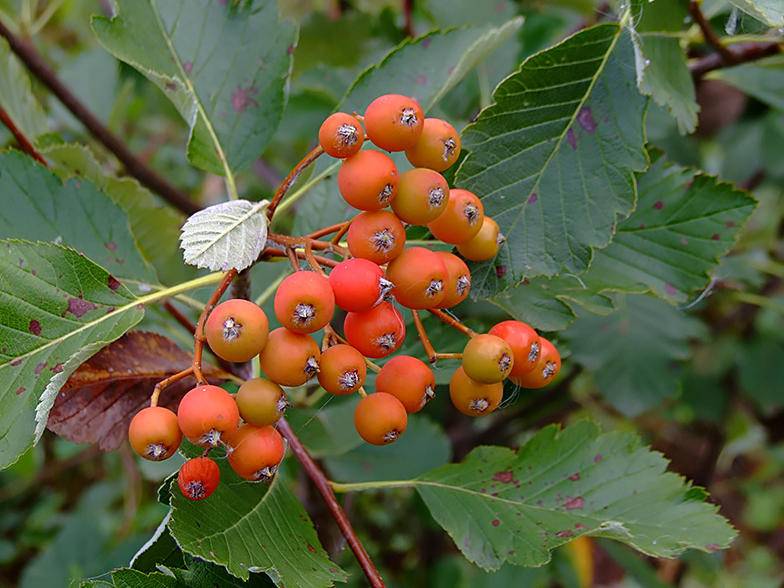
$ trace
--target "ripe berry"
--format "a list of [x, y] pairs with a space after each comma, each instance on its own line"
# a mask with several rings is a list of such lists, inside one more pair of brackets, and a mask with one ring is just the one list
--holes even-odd
[[540, 336], [541, 349], [539, 358], [533, 370], [512, 379], [514, 383], [524, 388], [541, 388], [547, 385], [553, 380], [560, 370], [561, 364], [560, 354], [552, 343], [546, 339]]
[[474, 261], [483, 261], [491, 259], [495, 257], [504, 238], [500, 233], [498, 225], [492, 218], [485, 216], [480, 229], [475, 236], [468, 241], [457, 245], [457, 249], [460, 254], [467, 259]]
[[448, 183], [442, 175], [432, 170], [424, 168], [417, 168], [405, 172], [400, 175], [397, 194], [392, 203], [392, 208], [397, 216], [406, 223], [417, 225], [426, 225], [437, 218], [443, 211], [447, 204], [449, 192]]
[[508, 376], [512, 369], [514, 360], [513, 351], [507, 342], [500, 337], [489, 334], [480, 334], [471, 338], [465, 347], [463, 353], [462, 366], [467, 376], [480, 383], [487, 384], [501, 382]]
[[179, 427], [184, 435], [193, 443], [208, 447], [218, 446], [223, 434], [237, 428], [239, 424], [239, 411], [237, 405], [232, 396], [221, 387], [210, 385], [201, 385], [190, 390], [181, 400], [177, 411]]
[[189, 500], [196, 501], [205, 499], [212, 495], [218, 486], [220, 481], [220, 472], [217, 463], [208, 457], [201, 457], [187, 460], [181, 467], [178, 474], [178, 485], [183, 496]]
[[349, 312], [344, 320], [344, 332], [349, 344], [354, 347], [366, 357], [375, 358], [386, 357], [398, 349], [405, 338], [405, 324], [399, 311], [391, 303], [383, 302], [368, 311], [360, 313]]
[[416, 144], [423, 130], [424, 116], [422, 109], [414, 98], [393, 94], [389, 94], [378, 97], [367, 107], [364, 117], [364, 121], [368, 136], [373, 143], [379, 147], [388, 151], [402, 151], [412, 147]]
[[514, 361], [509, 377], [519, 377], [533, 370], [539, 358], [541, 347], [540, 338], [534, 329], [524, 322], [513, 320], [506, 320], [493, 326], [488, 333], [504, 339], [513, 351]]
[[333, 291], [327, 278], [313, 271], [296, 271], [284, 279], [279, 286], [274, 299], [274, 308], [276, 317], [282, 325], [292, 331], [299, 333], [312, 333], [322, 328], [331, 321], [334, 313], [335, 301]]
[[384, 392], [377, 392], [362, 399], [356, 406], [354, 417], [355, 427], [360, 436], [367, 442], [374, 445], [384, 445], [396, 441], [405, 431], [407, 424], [407, 415], [405, 407], [395, 396]]
[[358, 209], [369, 211], [379, 210], [388, 206], [393, 200], [397, 192], [398, 180], [397, 168], [391, 158], [381, 152], [370, 150], [363, 150], [343, 162], [338, 173], [338, 187], [341, 194], [348, 204]]
[[350, 114], [339, 112], [331, 115], [323, 122], [319, 130], [319, 144], [329, 156], [339, 158], [345, 158], [356, 154], [362, 147], [365, 133], [358, 119]]
[[130, 443], [134, 451], [143, 458], [153, 461], [159, 461], [167, 459], [175, 453], [180, 445], [182, 437], [177, 420], [177, 415], [169, 409], [157, 406], [152, 406], [143, 409], [134, 416], [130, 424], [128, 433]]
[[260, 364], [261, 368], [268, 378], [279, 385], [288, 386], [298, 386], [303, 384], [318, 373], [320, 353], [319, 348], [315, 340], [308, 335], [296, 333], [282, 327], [274, 330], [270, 333], [268, 343], [260, 355]]
[[438, 171], [444, 171], [455, 163], [460, 153], [461, 147], [460, 137], [454, 127], [445, 121], [435, 118], [426, 118], [424, 124], [421, 135], [414, 146], [406, 150], [406, 157], [414, 167], [423, 167]]
[[440, 304], [445, 296], [444, 285], [447, 279], [447, 271], [440, 257], [430, 250], [422, 247], [413, 247], [407, 249], [400, 255], [389, 263], [386, 273], [387, 278], [394, 284], [392, 292], [397, 301], [407, 308], [418, 309], [434, 308]]
[[205, 325], [205, 333], [210, 349], [219, 357], [225, 360], [235, 362], [246, 362], [262, 350], [267, 340], [269, 325], [266, 315], [260, 307], [249, 301], [241, 299], [231, 299], [220, 304], [213, 309], [208, 318]]
[[386, 295], [392, 290], [392, 284], [384, 276], [384, 272], [377, 264], [365, 259], [356, 257], [342, 261], [333, 268], [329, 275], [329, 283], [333, 291], [336, 304], [345, 311], [360, 312], [368, 310], [383, 300]]
[[444, 289], [445, 295], [439, 306], [441, 308], [452, 308], [464, 300], [469, 295], [471, 284], [471, 274], [467, 266], [464, 261], [455, 255], [448, 252], [440, 251], [436, 253], [444, 264], [447, 272], [447, 278], [444, 285]]
[[349, 250], [353, 256], [366, 259], [380, 265], [385, 264], [399, 255], [403, 250], [405, 243], [405, 231], [402, 224], [394, 214], [388, 211], [362, 212], [353, 219], [347, 234], [347, 239]]
[[349, 345], [341, 344], [330, 347], [322, 352], [318, 377], [320, 385], [328, 392], [338, 395], [346, 395], [354, 392], [364, 385], [366, 377], [366, 366], [365, 359], [359, 351]]
[[399, 355], [392, 358], [383, 366], [376, 379], [376, 386], [378, 390], [395, 396], [403, 405], [408, 413], [417, 413], [435, 396], [435, 377], [431, 368], [418, 358], [405, 355]]
[[498, 407], [503, 396], [503, 382], [485, 384], [472, 380], [461, 367], [454, 372], [449, 385], [451, 399], [453, 404], [460, 412], [469, 416], [479, 416], [491, 413]]
[[269, 380], [261, 378], [256, 378], [244, 382], [240, 387], [235, 397], [240, 415], [244, 421], [256, 426], [272, 425], [282, 417], [289, 405], [285, 394], [279, 385]]
[[446, 243], [455, 244], [465, 243], [473, 238], [479, 231], [483, 223], [484, 213], [483, 205], [477, 196], [467, 190], [459, 189], [451, 189], [448, 202], [444, 211], [438, 218], [427, 225], [432, 234], [438, 239]]
[[230, 450], [228, 454], [228, 461], [233, 470], [242, 478], [252, 481], [267, 481], [271, 480], [284, 456], [285, 450], [285, 445], [282, 437], [274, 427], [268, 426], [257, 427], [249, 424], [244, 424], [229, 439]]

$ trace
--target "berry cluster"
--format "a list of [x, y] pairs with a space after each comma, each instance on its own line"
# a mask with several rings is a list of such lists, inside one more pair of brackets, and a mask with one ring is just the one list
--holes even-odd
[[[463, 328], [471, 337], [462, 354], [436, 354], [416, 312], [424, 309], [449, 320], [442, 310], [456, 306], [468, 296], [472, 278], [464, 259], [479, 261], [494, 258], [503, 239], [495, 222], [485, 214], [480, 198], [467, 190], [452, 188], [440, 173], [456, 162], [460, 152], [460, 136], [445, 120], [425, 118], [417, 100], [398, 95], [384, 95], [371, 102], [363, 117], [339, 112], [327, 118], [318, 132], [321, 150], [343, 160], [338, 176], [338, 188], [345, 201], [361, 212], [345, 224], [334, 242], [345, 233], [349, 254], [327, 274], [307, 248], [313, 272], [301, 269], [295, 256], [291, 263], [296, 270], [281, 281], [274, 297], [274, 315], [281, 326], [271, 331], [265, 311], [251, 302], [234, 298], [217, 305], [205, 319], [203, 335], [214, 354], [230, 362], [245, 362], [257, 355], [265, 377], [245, 381], [234, 396], [216, 386], [200, 385], [185, 394], [176, 413], [154, 405], [139, 412], [132, 421], [129, 433], [132, 447], [141, 456], [154, 460], [168, 459], [177, 449], [183, 436], [206, 449], [224, 446], [233, 471], [249, 481], [270, 480], [284, 455], [285, 443], [274, 426], [289, 406], [282, 386], [295, 387], [316, 378], [323, 389], [334, 395], [361, 394], [354, 420], [357, 432], [366, 442], [380, 446], [396, 441], [406, 430], [408, 414], [419, 412], [435, 395], [435, 374], [423, 360], [405, 354], [392, 357], [380, 369], [370, 359], [385, 358], [397, 351], [405, 339], [406, 325], [399, 307], [410, 309], [431, 362], [445, 355], [460, 357], [463, 363], [453, 374], [449, 386], [452, 403], [461, 412], [472, 417], [491, 413], [500, 405], [505, 378], [526, 389], [546, 386], [560, 370], [560, 356], [554, 345], [522, 321], [503, 321], [482, 335]], [[184, 495], [193, 501], [208, 497], [218, 485], [219, 473], [216, 463], [206, 456], [185, 462], [177, 480]], [[426, 226], [437, 240], [456, 246], [458, 254], [421, 247], [406, 247], [406, 225]], [[403, 151], [414, 168], [400, 174], [392, 158], [378, 150], [361, 149], [366, 138], [385, 151]], [[346, 312], [342, 338], [332, 327], [336, 306]], [[368, 366], [378, 371], [375, 393], [364, 392]], [[312, 336], [323, 329], [321, 346]]]

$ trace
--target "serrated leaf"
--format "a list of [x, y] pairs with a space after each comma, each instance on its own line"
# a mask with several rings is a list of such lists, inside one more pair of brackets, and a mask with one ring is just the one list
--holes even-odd
[[285, 87], [291, 64], [291, 49], [296, 44], [297, 30], [293, 24], [280, 19], [276, 2], [254, 1], [239, 3], [215, 2], [208, 0], [118, 0], [118, 13], [113, 18], [95, 17], [92, 25], [100, 43], [117, 58], [133, 66], [160, 88], [173, 103], [191, 129], [188, 147], [189, 160], [195, 165], [211, 172], [227, 174], [246, 166], [257, 158], [278, 125], [285, 103]]
[[[7, 467], [35, 442], [35, 409], [51, 377], [57, 378], [48, 391], [48, 397], [55, 393], [60, 373], [75, 367], [69, 360], [87, 346], [94, 351], [116, 339], [141, 320], [143, 313], [130, 291], [103, 269], [74, 250], [54, 244], [4, 240], [0, 242], [0, 381], [4, 383], [0, 389], [0, 467]], [[42, 405], [39, 421], [45, 418]]]
[[33, 140], [48, 131], [46, 114], [42, 107], [33, 94], [30, 79], [26, 71], [10, 49], [5, 38], [0, 38], [0, 106], [4, 108], [14, 123], [23, 133], [29, 139]]
[[410, 486], [416, 489], [439, 524], [449, 533], [456, 545], [467, 558], [486, 570], [496, 570], [506, 563], [527, 566], [540, 566], [548, 562], [553, 549], [582, 535], [611, 538], [630, 545], [646, 554], [658, 557], [675, 557], [689, 547], [709, 552], [727, 548], [736, 533], [713, 505], [704, 502], [705, 492], [697, 492], [680, 476], [666, 471], [667, 461], [663, 456], [644, 447], [635, 434], [622, 432], [601, 433], [595, 424], [583, 420], [560, 431], [555, 424], [542, 429], [517, 451], [500, 447], [480, 447], [472, 451], [463, 462], [444, 466], [414, 479], [388, 483], [392, 487]]
[[160, 564], [169, 568], [184, 566], [184, 558], [182, 553], [172, 537], [168, 528], [168, 524], [171, 514], [169, 510], [149, 540], [135, 553], [129, 564], [131, 568], [143, 572], [154, 572]]
[[220, 464], [222, 482], [212, 496], [206, 500], [195, 503], [184, 498], [178, 490], [171, 493], [172, 516], [169, 525], [170, 532], [182, 550], [205, 560], [225, 566], [229, 573], [244, 580], [249, 579], [251, 571], [263, 571], [272, 577], [276, 584], [304, 588], [327, 587], [346, 580], [347, 574], [330, 561], [319, 542], [312, 524], [300, 501], [289, 490], [278, 475], [270, 485], [248, 483], [239, 479], [227, 465], [225, 459]]
[[729, 0], [735, 7], [772, 27], [780, 28], [784, 26], [784, 4], [779, 0]]
[[53, 173], [31, 158], [21, 153], [9, 151], [0, 153], [0, 189], [4, 205], [0, 210], [0, 237], [48, 241], [73, 247], [109, 271], [119, 279], [157, 283], [154, 270], [141, 255], [134, 240], [126, 215], [111, 199], [88, 180], [78, 178], [62, 181]]
[[102, 588], [106, 587], [123, 588], [182, 588], [187, 585], [180, 583], [177, 578], [157, 571], [146, 573], [137, 570], [125, 568], [110, 571], [110, 580], [102, 579], [96, 579], [84, 581], [79, 585], [83, 588]]
[[264, 247], [267, 237], [268, 223], [265, 211], [269, 203], [267, 200], [253, 203], [245, 200], [232, 200], [208, 207], [190, 216], [183, 226], [180, 239], [185, 262], [197, 267], [223, 271], [233, 268], [241, 270], [251, 266], [256, 260]]
[[770, 58], [709, 73], [709, 79], [719, 79], [732, 85], [749, 95], [778, 109], [784, 110], [784, 56], [775, 56]]
[[511, 280], [540, 275], [552, 275], [563, 270], [580, 273], [589, 266], [593, 248], [607, 246], [618, 218], [630, 214], [635, 202], [635, 174], [647, 166], [642, 125], [645, 100], [636, 89], [631, 41], [615, 22], [585, 29], [559, 44], [527, 59], [516, 72], [501, 83], [493, 94], [494, 103], [463, 131], [463, 145], [468, 154], [457, 171], [455, 184], [481, 196], [487, 214], [495, 218], [507, 239], [504, 247], [508, 252], [507, 274]]

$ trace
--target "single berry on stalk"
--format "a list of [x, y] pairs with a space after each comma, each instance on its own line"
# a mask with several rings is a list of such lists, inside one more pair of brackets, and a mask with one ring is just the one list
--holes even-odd
[[399, 179], [397, 169], [391, 158], [380, 152], [372, 150], [364, 150], [343, 161], [337, 177], [339, 191], [348, 204], [360, 210], [369, 211], [379, 210], [390, 205], [396, 196]]
[[431, 368], [418, 358], [406, 355], [397, 355], [384, 364], [376, 379], [376, 387], [378, 391], [393, 395], [402, 403], [408, 413], [417, 413], [435, 396], [435, 377]]
[[484, 208], [478, 197], [469, 191], [461, 189], [451, 189], [447, 205], [443, 213], [433, 221], [426, 226], [437, 239], [450, 244], [460, 244], [471, 240], [480, 231], [484, 217]]
[[481, 383], [471, 379], [465, 372], [463, 368], [459, 366], [454, 373], [449, 383], [450, 397], [454, 406], [462, 413], [469, 416], [481, 416], [492, 413], [499, 405], [503, 396], [503, 382], [488, 384]]
[[448, 277], [447, 271], [441, 259], [434, 251], [421, 247], [413, 247], [404, 250], [400, 255], [389, 263], [386, 273], [387, 278], [395, 285], [391, 293], [399, 303], [408, 308], [415, 309], [425, 309], [437, 307], [443, 300], [445, 296], [444, 288]]
[[380, 265], [387, 263], [396, 257], [403, 251], [405, 243], [405, 228], [394, 214], [388, 211], [362, 212], [354, 218], [347, 233], [347, 241], [350, 253], [355, 257], [366, 259]]
[[237, 391], [235, 398], [241, 417], [246, 422], [256, 426], [272, 425], [278, 421], [284, 414], [289, 405], [285, 393], [278, 384], [263, 378], [254, 378], [244, 382]]
[[355, 154], [361, 149], [365, 136], [364, 131], [358, 119], [350, 114], [339, 112], [331, 115], [323, 122], [319, 130], [319, 144], [328, 155], [337, 158], [347, 158]]
[[220, 481], [220, 472], [217, 463], [208, 457], [198, 457], [186, 461], [180, 468], [177, 479], [179, 488], [182, 494], [186, 499], [194, 501], [204, 500], [214, 493], [218, 486]]
[[134, 451], [143, 458], [153, 461], [159, 461], [167, 459], [173, 455], [180, 446], [182, 435], [178, 423], [176, 413], [166, 408], [158, 406], [152, 406], [143, 409], [136, 414], [131, 421], [128, 434], [130, 443]]
[[304, 384], [318, 373], [319, 369], [320, 350], [315, 340], [309, 335], [292, 332], [283, 326], [270, 332], [268, 343], [260, 355], [260, 366], [265, 375], [274, 382], [283, 386], [299, 386]]
[[327, 392], [337, 395], [343, 395], [352, 394], [364, 385], [366, 377], [366, 365], [365, 358], [357, 349], [345, 344], [337, 344], [322, 351], [318, 376], [319, 383]]
[[442, 175], [432, 170], [424, 168], [417, 168], [405, 172], [400, 175], [397, 194], [392, 203], [392, 208], [397, 216], [406, 223], [417, 225], [426, 225], [437, 218], [444, 210], [447, 205], [449, 193], [448, 183]]
[[244, 424], [226, 440], [229, 446], [228, 457], [229, 464], [240, 477], [250, 481], [270, 481], [276, 473], [285, 453], [285, 444], [282, 437], [274, 427], [270, 426], [259, 427], [248, 424]]
[[239, 411], [233, 396], [220, 387], [211, 385], [200, 385], [190, 390], [182, 399], [178, 407], [177, 414], [179, 427], [182, 432], [192, 443], [206, 447], [217, 447], [225, 434], [237, 428], [239, 424]]
[[377, 392], [361, 399], [356, 407], [354, 417], [355, 428], [361, 437], [367, 442], [374, 445], [386, 445], [394, 442], [404, 433], [407, 426], [407, 412], [402, 403], [393, 395], [383, 392]]
[[459, 135], [452, 125], [440, 119], [434, 118], [426, 118], [420, 137], [414, 145], [406, 150], [406, 157], [414, 167], [431, 169], [440, 172], [452, 166], [458, 159], [461, 148], [461, 141]]
[[394, 353], [402, 344], [405, 338], [405, 324], [399, 311], [391, 303], [383, 302], [368, 311], [360, 313], [351, 312], [347, 314], [344, 323], [344, 331], [347, 342], [366, 357], [375, 358], [382, 358]]
[[377, 264], [362, 258], [356, 257], [342, 261], [333, 268], [329, 275], [329, 283], [333, 291], [336, 304], [345, 311], [360, 312], [367, 311], [385, 299], [392, 289], [392, 283], [387, 280], [382, 269]]
[[205, 324], [205, 333], [209, 347], [217, 356], [227, 361], [238, 362], [244, 362], [249, 360], [260, 352], [267, 340], [269, 325], [265, 312], [258, 306], [252, 302], [241, 299], [230, 299], [216, 306], [210, 314]]
[[465, 347], [463, 353], [462, 366], [467, 376], [476, 381], [485, 384], [501, 382], [510, 374], [514, 363], [514, 355], [510, 346], [503, 338], [490, 334], [480, 334], [471, 338]]
[[422, 132], [425, 119], [423, 112], [418, 102], [413, 98], [395, 94], [387, 94], [377, 98], [367, 107], [364, 117], [364, 121], [368, 137], [375, 145], [388, 151], [402, 151], [415, 146]]
[[331, 321], [334, 313], [335, 301], [333, 291], [327, 278], [313, 271], [300, 270], [293, 273], [285, 278], [278, 287], [274, 300], [274, 308], [276, 316], [281, 325], [296, 333], [311, 333], [321, 329]]

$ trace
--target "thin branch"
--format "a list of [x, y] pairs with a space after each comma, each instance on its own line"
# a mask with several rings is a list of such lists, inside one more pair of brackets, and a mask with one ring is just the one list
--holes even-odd
[[278, 421], [278, 429], [288, 442], [293, 454], [297, 457], [304, 470], [318, 491], [336, 522], [367, 578], [372, 588], [384, 588], [385, 584], [378, 570], [362, 544], [337, 499], [324, 472], [310, 455], [285, 419], [283, 418]]
[[407, 37], [413, 37], [415, 36], [413, 24], [413, 0], [403, 0], [404, 29], [404, 32]]
[[6, 110], [0, 107], [0, 121], [12, 134], [21, 150], [29, 155], [45, 166], [49, 165], [44, 158], [35, 148], [20, 129], [15, 124], [11, 117]]
[[195, 334], [196, 328], [195, 324], [172, 303], [168, 300], [165, 300], [162, 306], [180, 325], [191, 333], [191, 335]]
[[308, 238], [317, 239], [335, 233], [339, 232], [343, 229], [350, 224], [350, 221], [346, 221], [334, 224], [323, 228], [313, 232], [307, 235]]
[[413, 320], [416, 330], [430, 363], [435, 363], [437, 359], [437, 354], [431, 342], [417, 310], [411, 310]]
[[435, 309], [429, 309], [429, 312], [446, 324], [470, 337], [474, 337], [477, 333], [462, 323], [441, 310]]
[[0, 21], [0, 36], [4, 37], [12, 50], [34, 76], [55, 95], [66, 108], [88, 129], [90, 133], [122, 162], [127, 172], [148, 188], [159, 195], [173, 206], [186, 214], [192, 214], [200, 208], [183, 192], [175, 187], [136, 157], [127, 147], [122, 140], [113, 133], [63, 84], [37, 51], [30, 43], [18, 38]]
[[202, 358], [204, 345], [206, 338], [204, 331], [204, 326], [208, 316], [218, 302], [237, 274], [237, 270], [232, 267], [224, 276], [222, 280], [213, 293], [204, 308], [198, 320], [194, 337], [194, 351], [192, 365], [193, 374], [198, 384], [206, 384], [207, 382], [202, 372]]
[[725, 64], [729, 65], [735, 63], [735, 55], [721, 40], [701, 11], [699, 4], [696, 0], [691, 0], [688, 9], [691, 16], [700, 29], [706, 42], [715, 49]]
[[[732, 46], [727, 49], [733, 53], [733, 58], [732, 65], [736, 65], [754, 61], [780, 53], [781, 49], [780, 45], [776, 43], [748, 43]], [[720, 69], [728, 65], [719, 53], [712, 53], [711, 54], [693, 61], [688, 65], [693, 78], [697, 80], [701, 79], [704, 75], [712, 71]]]
[[291, 170], [278, 187], [267, 209], [267, 216], [271, 221], [278, 206], [300, 174], [303, 171], [319, 157], [324, 151], [319, 145], [305, 155], [301, 161]]

